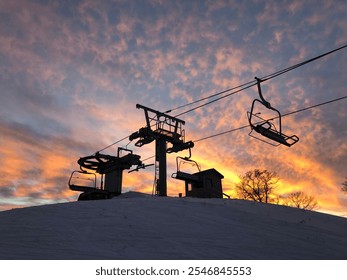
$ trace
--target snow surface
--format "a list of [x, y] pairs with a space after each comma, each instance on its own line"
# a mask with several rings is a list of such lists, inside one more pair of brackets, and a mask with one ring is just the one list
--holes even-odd
[[126, 260], [137, 259], [160, 259], [164, 260], [207, 259], [347, 259], [347, 219], [340, 217], [282, 206], [239, 200], [157, 197], [134, 192], [130, 192], [109, 200], [74, 202], [17, 209], [0, 212], [0, 259], [122, 259]]

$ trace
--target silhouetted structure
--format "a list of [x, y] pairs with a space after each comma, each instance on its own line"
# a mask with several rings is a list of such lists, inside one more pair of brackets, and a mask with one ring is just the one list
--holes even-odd
[[[81, 158], [78, 161], [81, 170], [72, 172], [68, 183], [71, 190], [83, 192], [79, 195], [79, 200], [101, 199], [110, 198], [122, 194], [122, 184], [123, 170], [132, 168], [130, 167], [136, 164], [137, 169], [145, 167], [140, 160], [140, 156], [133, 154], [131, 150], [120, 148], [118, 148], [117, 156], [114, 156], [97, 153], [94, 155]], [[101, 179], [99, 188], [97, 187], [96, 174], [100, 174]], [[121, 157], [120, 152], [125, 152], [128, 153], [122, 156]]]
[[[146, 122], [146, 126], [142, 128], [130, 135], [129, 139], [130, 141], [140, 138], [134, 145], [140, 147], [155, 140], [155, 184], [154, 182], [155, 195], [163, 196], [167, 196], [167, 166], [166, 153], [178, 152], [193, 147], [194, 143], [191, 141], [185, 143], [185, 135], [184, 130], [182, 127], [185, 123], [184, 121], [166, 114], [141, 105], [137, 103], [136, 108], [144, 110]], [[172, 144], [171, 148], [167, 148], [167, 142]]]
[[[262, 80], [256, 77], [259, 95], [260, 99], [253, 99], [251, 110], [248, 114], [249, 123], [251, 127], [251, 131], [249, 135], [257, 139], [272, 145], [277, 146], [281, 144], [289, 147], [299, 141], [299, 139], [297, 135], [288, 136], [283, 133], [282, 130], [281, 118], [282, 118], [281, 114], [278, 110], [271, 106], [271, 104], [267, 101], [263, 97], [260, 84]], [[266, 108], [275, 112], [276, 116], [272, 117], [269, 119], [265, 119], [259, 116], [260, 112], [254, 113], [254, 106], [256, 102], [260, 103], [261, 105], [266, 107]], [[252, 134], [253, 130], [265, 137], [275, 142], [277, 144], [273, 144], [273, 142], [269, 142], [257, 137]], [[276, 119], [278, 120], [278, 127], [277, 129], [273, 121]], [[258, 121], [254, 121], [253, 117], [256, 117]]]
[[[94, 155], [81, 158], [78, 161], [81, 170], [74, 171], [71, 175], [68, 184], [71, 190], [82, 192], [78, 200], [101, 199], [109, 198], [122, 194], [122, 181], [123, 171], [135, 165], [138, 166], [128, 173], [150, 165], [144, 165], [140, 160], [140, 156], [133, 154], [131, 150], [118, 148], [117, 156], [106, 155], [98, 153]], [[191, 162], [195, 162], [190, 159], [191, 153], [191, 149], [195, 144], [191, 141], [185, 142], [185, 132], [183, 128], [185, 122], [182, 120], [144, 106], [137, 104], [136, 107], [144, 110], [146, 125], [130, 135], [128, 140], [132, 141], [136, 139], [135, 146], [140, 147], [155, 141], [155, 178], [153, 186], [153, 194], [160, 196], [167, 196], [167, 162], [166, 153], [178, 152], [189, 149], [189, 158], [180, 158]], [[186, 196], [203, 197], [223, 197], [221, 179], [225, 177], [214, 169], [203, 171], [199, 170], [199, 172], [194, 174], [186, 174]], [[183, 172], [177, 172], [177, 179], [185, 180]], [[102, 175], [99, 188], [96, 182], [97, 178], [96, 174]], [[123, 151], [128, 153], [122, 157], [119, 153]], [[168, 142], [171, 146], [167, 147]]]
[[176, 172], [173, 178], [185, 181], [185, 189], [187, 197], [210, 198], [223, 198], [222, 179], [225, 177], [215, 169], [207, 169], [209, 170], [200, 171], [196, 173], [191, 174], [180, 171]]

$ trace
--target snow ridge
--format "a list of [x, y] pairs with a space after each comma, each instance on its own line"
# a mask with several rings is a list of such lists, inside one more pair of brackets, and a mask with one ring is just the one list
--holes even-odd
[[123, 259], [127, 260], [138, 259], [142, 260], [147, 259], [178, 260], [189, 259], [347, 259], [347, 219], [340, 217], [282, 206], [239, 200], [157, 197], [135, 192], [129, 192], [110, 200], [94, 201], [84, 201], [32, 207], [0, 212], [0, 259]]

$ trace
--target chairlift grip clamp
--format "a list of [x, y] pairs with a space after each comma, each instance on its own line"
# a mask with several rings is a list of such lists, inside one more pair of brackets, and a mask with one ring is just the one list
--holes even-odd
[[257, 77], [255, 77], [255, 78], [257, 82], [258, 92], [261, 99], [264, 105], [269, 109], [271, 109], [272, 108], [270, 102], [266, 101], [262, 94], [261, 85], [259, 84], [263, 81]]

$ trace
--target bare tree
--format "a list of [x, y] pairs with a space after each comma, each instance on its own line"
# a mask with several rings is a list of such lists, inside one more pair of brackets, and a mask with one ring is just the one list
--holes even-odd
[[283, 204], [289, 206], [307, 210], [313, 210], [318, 208], [318, 203], [315, 198], [316, 197], [308, 195], [301, 191], [297, 191], [297, 192], [290, 193], [287, 197], [282, 197], [283, 199]]
[[342, 183], [342, 187], [341, 190], [347, 194], [347, 177], [346, 180]]
[[236, 184], [236, 190], [240, 198], [261, 202], [269, 203], [271, 199], [271, 196], [275, 187], [275, 185], [279, 180], [276, 173], [265, 170], [254, 169], [253, 171], [249, 171], [244, 174], [239, 176], [240, 180], [240, 183]]

